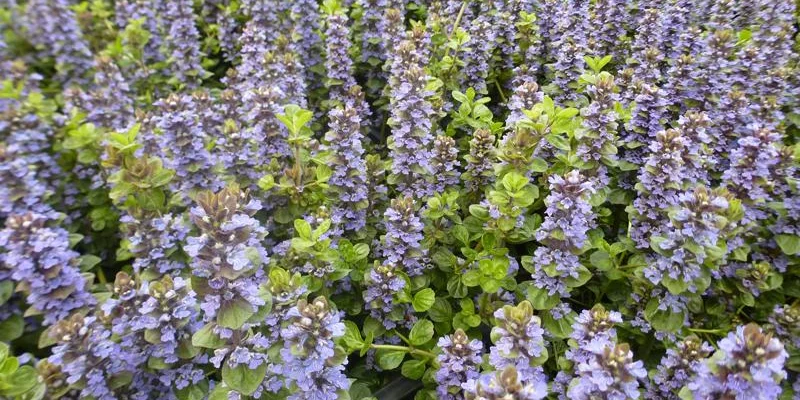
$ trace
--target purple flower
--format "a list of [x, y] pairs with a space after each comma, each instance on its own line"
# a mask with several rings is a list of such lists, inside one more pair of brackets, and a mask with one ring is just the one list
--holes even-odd
[[719, 350], [709, 359], [696, 365], [694, 371], [696, 375], [687, 386], [695, 398], [702, 400], [724, 398], [747, 399], [777, 399], [782, 391], [780, 383], [786, 376], [784, 365], [788, 355], [780, 341], [765, 333], [758, 325], [752, 323], [745, 326], [739, 326], [725, 338], [718, 342]]
[[677, 399], [677, 394], [680, 389], [689, 382], [692, 376], [693, 372], [698, 366], [715, 348], [693, 335], [681, 340], [676, 344], [676, 348], [671, 348], [667, 349], [666, 354], [662, 359], [653, 378], [653, 384], [649, 386], [646, 398], [653, 398]]
[[600, 340], [593, 340], [585, 346], [590, 356], [589, 360], [580, 363], [576, 366], [577, 376], [570, 384], [567, 394], [570, 399], [587, 400], [599, 397], [610, 399], [636, 399], [640, 398], [639, 381], [648, 377], [642, 361], [633, 361], [633, 355], [628, 344], [621, 344]]
[[220, 307], [230, 304], [247, 303], [254, 311], [265, 302], [258, 294], [258, 285], [263, 279], [262, 265], [268, 262], [267, 254], [262, 242], [267, 233], [265, 228], [251, 216], [262, 207], [257, 200], [249, 200], [247, 195], [234, 185], [215, 193], [202, 191], [196, 198], [198, 205], [190, 210], [191, 220], [200, 231], [200, 235], [188, 237], [183, 250], [191, 257], [191, 265], [194, 275], [204, 279], [207, 287], [198, 290], [202, 300], [200, 306], [204, 313], [204, 321], [214, 320]]
[[17, 283], [17, 289], [23, 291], [27, 296], [26, 301], [34, 310], [43, 315], [45, 325], [50, 325], [69, 316], [73, 311], [95, 305], [95, 299], [89, 291], [88, 282], [79, 269], [79, 254], [71, 249], [69, 234], [65, 229], [49, 227], [50, 218], [41, 214], [29, 213], [24, 215], [12, 215], [6, 219], [4, 229], [0, 231], [0, 247], [3, 251], [0, 255], [0, 279], [10, 279]]
[[447, 400], [456, 400], [460, 398], [461, 385], [469, 380], [473, 380], [479, 377], [479, 368], [482, 361], [481, 353], [484, 345], [477, 339], [470, 340], [463, 330], [457, 329], [453, 335], [448, 335], [440, 338], [436, 344], [443, 352], [436, 357], [440, 367], [435, 374], [435, 379], [438, 385], [436, 390], [439, 398]]
[[482, 375], [477, 379], [469, 381], [462, 385], [466, 400], [501, 400], [505, 399], [526, 400], [537, 400], [544, 399], [547, 395], [547, 384], [544, 380], [525, 383], [521, 382], [519, 374], [513, 366], [510, 366], [501, 371], [486, 373]]
[[585, 179], [578, 170], [573, 170], [562, 177], [556, 174], [550, 177], [550, 193], [545, 200], [547, 207], [545, 219], [536, 233], [536, 238], [542, 245], [535, 250], [534, 256], [543, 267], [537, 269], [533, 276], [534, 284], [541, 289], [547, 289], [550, 295], [557, 294], [568, 297], [569, 291], [564, 280], [569, 277], [577, 278], [582, 268], [576, 253], [583, 248], [588, 239], [587, 232], [595, 226], [594, 214], [588, 200], [595, 190], [592, 182]]
[[331, 359], [335, 356], [334, 340], [344, 334], [346, 328], [341, 321], [341, 314], [333, 311], [324, 297], [319, 297], [310, 303], [302, 299], [288, 312], [289, 325], [280, 332], [285, 344], [281, 352], [282, 362], [280, 366], [275, 366], [276, 370], [285, 377], [287, 384], [295, 384], [298, 390], [290, 399], [338, 399], [337, 391], [349, 389], [350, 383], [343, 373], [345, 363], [337, 363]]
[[85, 83], [87, 72], [92, 68], [92, 54], [88, 43], [83, 37], [75, 14], [70, 8], [70, 2], [66, 0], [32, 0], [26, 3], [25, 24], [28, 30], [27, 39], [47, 57], [52, 57], [55, 61], [58, 80], [62, 83]]
[[330, 130], [325, 137], [327, 147], [331, 153], [330, 163], [333, 170], [329, 183], [336, 196], [335, 202], [340, 206], [333, 209], [333, 219], [343, 223], [343, 228], [350, 231], [359, 231], [366, 225], [366, 209], [368, 205], [367, 173], [362, 144], [363, 138], [361, 127], [362, 119], [358, 112], [352, 107], [333, 109], [329, 115]]
[[422, 274], [426, 268], [427, 249], [423, 248], [421, 244], [423, 237], [423, 225], [415, 210], [414, 201], [409, 197], [392, 200], [390, 207], [386, 210], [385, 215], [386, 234], [382, 242], [381, 252], [387, 263], [402, 269], [407, 275], [412, 277]]
[[200, 34], [195, 25], [195, 18], [192, 0], [171, 0], [166, 2], [163, 22], [166, 26], [167, 34], [164, 38], [164, 50], [167, 57], [169, 76], [182, 86], [194, 87], [205, 77], [206, 73], [201, 64], [202, 54], [200, 48]]
[[428, 99], [433, 93], [427, 89], [429, 77], [423, 68], [427, 60], [429, 39], [427, 33], [420, 28], [408, 32], [408, 38], [395, 48], [391, 67], [390, 90], [390, 103], [391, 116], [388, 123], [391, 128], [391, 137], [388, 145], [392, 162], [392, 175], [399, 191], [407, 196], [426, 197], [434, 194], [435, 188], [431, 183], [432, 167], [430, 163], [433, 153], [433, 124], [436, 113]]
[[512, 365], [518, 373], [520, 382], [524, 384], [546, 381], [541, 365], [547, 358], [548, 353], [545, 347], [544, 332], [541, 326], [541, 320], [533, 314], [533, 309], [529, 301], [524, 301], [515, 307], [507, 305], [495, 312], [496, 324], [491, 333], [491, 337], [494, 344], [490, 349], [489, 362], [496, 370], [501, 371]]

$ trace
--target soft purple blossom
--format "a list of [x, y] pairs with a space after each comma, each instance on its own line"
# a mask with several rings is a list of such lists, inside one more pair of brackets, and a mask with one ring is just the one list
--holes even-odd
[[779, 383], [787, 377], [783, 366], [789, 356], [780, 341], [767, 334], [756, 324], [751, 323], [746, 326], [739, 326], [718, 343], [719, 350], [706, 361], [696, 364], [694, 371], [696, 375], [687, 386], [696, 399], [706, 400], [723, 398], [742, 399], [777, 399], [782, 391]]

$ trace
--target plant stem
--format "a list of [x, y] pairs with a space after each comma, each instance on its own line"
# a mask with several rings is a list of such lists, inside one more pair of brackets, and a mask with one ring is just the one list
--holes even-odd
[[407, 346], [389, 345], [375, 344], [371, 344], [370, 347], [377, 350], [382, 350], [380, 349], [386, 350], [403, 351], [408, 352], [413, 355], [414, 354], [431, 358], [435, 358], [435, 355], [432, 353], [424, 350], [416, 349], [412, 347]]

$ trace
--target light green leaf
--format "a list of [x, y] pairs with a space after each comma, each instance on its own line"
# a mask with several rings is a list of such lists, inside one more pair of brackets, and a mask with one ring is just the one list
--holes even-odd
[[424, 344], [431, 340], [434, 334], [434, 327], [432, 322], [426, 319], [421, 319], [413, 326], [409, 334], [409, 340], [412, 345], [417, 346]]
[[422, 312], [426, 311], [430, 309], [434, 303], [436, 299], [435, 292], [430, 288], [425, 288], [415, 294], [412, 303], [413, 308], [417, 312]]
[[233, 368], [229, 367], [227, 361], [222, 368], [222, 378], [226, 385], [235, 390], [245, 395], [249, 395], [256, 391], [266, 375], [267, 365], [264, 363], [254, 369], [250, 369], [247, 365], [241, 364]]

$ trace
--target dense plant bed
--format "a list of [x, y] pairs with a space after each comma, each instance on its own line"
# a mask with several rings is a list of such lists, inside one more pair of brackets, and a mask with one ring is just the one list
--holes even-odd
[[663, 1], [559, 0], [206, 0], [9, 0], [0, 7], [0, 367], [0, 398], [7, 399], [592, 399], [800, 399], [800, 301], [799, 84], [796, 4], [791, 0], [667, 0]]

